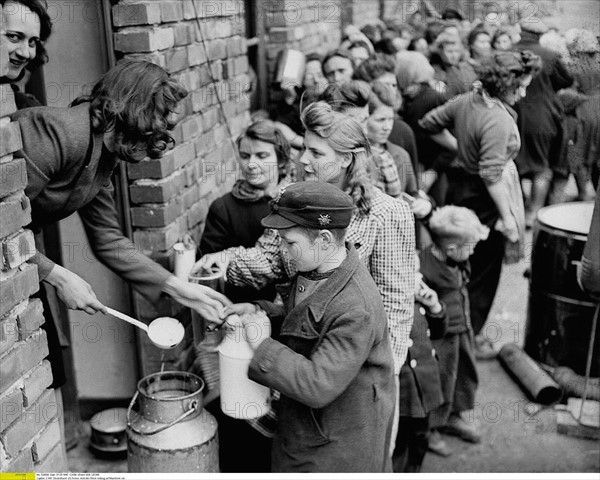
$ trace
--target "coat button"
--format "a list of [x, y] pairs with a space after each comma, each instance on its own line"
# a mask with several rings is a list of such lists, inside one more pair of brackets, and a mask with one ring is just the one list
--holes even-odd
[[432, 349], [432, 355], [434, 358], [436, 354], [436, 350], [434, 349]]
[[431, 332], [430, 329], [427, 329], [426, 333], [427, 337], [430, 337], [431, 336]]
[[412, 347], [414, 343], [412, 339], [409, 338], [407, 344], [408, 348], [411, 348]]
[[424, 307], [420, 307], [419, 310], [419, 311], [421, 315], [425, 315], [426, 313], [426, 311]]
[[267, 372], [268, 368], [267, 367], [264, 363], [260, 363], [259, 366], [260, 370], [263, 372]]
[[410, 363], [410, 367], [414, 369], [414, 367], [415, 369], [417, 365], [417, 361], [416, 359], [412, 359]]
[[304, 292], [305, 291], [305, 287], [302, 285], [301, 284], [298, 288], [299, 293], [300, 292]]

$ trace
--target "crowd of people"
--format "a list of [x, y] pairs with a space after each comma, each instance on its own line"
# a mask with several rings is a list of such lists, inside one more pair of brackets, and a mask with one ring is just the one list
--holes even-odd
[[[563, 33], [536, 17], [518, 21], [503, 14], [470, 22], [454, 7], [431, 19], [420, 13], [399, 21], [346, 28], [341, 46], [323, 56], [313, 53], [304, 56], [302, 79], [280, 81], [281, 99], [270, 112], [257, 112], [236, 143], [241, 176], [230, 191], [210, 205], [194, 272], [222, 270], [227, 278], [224, 294], [182, 281], [138, 251], [119, 229], [110, 177], [119, 160], [136, 163], [147, 156], [158, 158], [173, 145], [171, 114], [187, 92], [160, 67], [140, 60], [120, 61], [91, 90], [67, 109], [27, 108], [35, 101], [18, 87], [27, 70], [46, 61], [43, 44], [52, 31], [44, 0], [2, 0], [2, 5], [24, 13], [5, 19], [10, 67], [2, 82], [11, 84], [21, 109], [12, 117], [21, 127], [34, 232], [78, 210], [96, 255], [153, 302], [163, 293], [200, 312], [211, 323], [222, 324], [231, 313], [267, 312], [271, 325], [252, 343], [255, 353], [248, 376], [272, 389], [271, 412], [254, 421], [227, 418], [214, 402], [206, 406], [219, 418], [220, 470], [249, 472], [364, 471], [419, 472], [427, 451], [451, 456], [443, 433], [477, 444], [482, 438], [467, 413], [474, 408], [478, 382], [476, 361], [495, 357], [495, 349], [482, 333], [498, 287], [502, 265], [522, 258], [524, 235], [543, 205], [567, 200], [566, 181], [573, 174], [580, 199], [592, 200], [600, 174], [600, 49], [594, 33], [578, 28]], [[92, 313], [107, 310], [84, 280], [43, 256], [43, 239], [38, 235], [36, 262], [42, 283], [52, 288], [67, 307]], [[60, 363], [61, 329], [51, 318], [51, 295], [43, 290], [55, 388], [66, 381]], [[215, 378], [215, 363], [187, 357], [182, 368], [192, 368], [208, 378]], [[207, 383], [215, 391], [219, 382]]]

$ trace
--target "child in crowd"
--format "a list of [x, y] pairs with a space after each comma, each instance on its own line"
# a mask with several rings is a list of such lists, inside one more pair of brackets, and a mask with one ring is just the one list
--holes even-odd
[[394, 472], [420, 472], [422, 463], [428, 448], [430, 432], [430, 412], [444, 404], [437, 356], [431, 341], [443, 337], [447, 326], [447, 314], [443, 303], [439, 301], [437, 293], [423, 282], [422, 275], [419, 271], [419, 259], [416, 255], [415, 294], [414, 321], [410, 334], [408, 355], [400, 373], [400, 396], [399, 407], [400, 413], [398, 430], [392, 459]]
[[[432, 428], [441, 429], [466, 441], [476, 443], [480, 442], [480, 436], [474, 425], [465, 418], [465, 413], [473, 409], [478, 379], [473, 352], [473, 333], [470, 320], [467, 285], [469, 278], [469, 268], [468, 259], [478, 242], [486, 239], [489, 233], [489, 228], [481, 223], [473, 211], [464, 207], [452, 206], [445, 206], [433, 212], [429, 221], [429, 228], [434, 244], [420, 253], [421, 271], [426, 283], [437, 292], [447, 309], [448, 319], [448, 327], [443, 338], [432, 341], [440, 361], [444, 404], [433, 413], [431, 419]], [[446, 456], [451, 453], [437, 430], [433, 430], [428, 448], [436, 453]]]
[[[279, 421], [272, 451], [272, 472], [391, 472], [389, 448], [395, 397], [393, 361], [384, 306], [377, 287], [353, 246], [343, 243], [355, 206], [351, 197], [333, 185], [317, 182], [302, 182], [286, 187], [272, 205], [272, 214], [261, 221], [265, 227], [277, 230], [299, 273], [294, 277], [284, 307], [263, 300], [255, 303], [271, 318], [273, 338], [268, 338], [268, 329], [245, 323], [246, 332], [255, 350], [248, 374], [251, 379], [281, 392], [278, 411]], [[232, 305], [227, 312], [241, 314], [254, 312], [257, 307], [251, 304]]]

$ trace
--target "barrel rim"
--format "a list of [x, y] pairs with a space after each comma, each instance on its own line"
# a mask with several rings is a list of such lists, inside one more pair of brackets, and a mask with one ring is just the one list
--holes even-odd
[[594, 201], [579, 201], [577, 202], [570, 202], [550, 205], [543, 207], [538, 212], [536, 216], [536, 223], [538, 226], [542, 226], [549, 230], [567, 233], [569, 238], [573, 238], [579, 236], [579, 240], [580, 239], [586, 240], [589, 233], [585, 234], [581, 232], [577, 231], [577, 232], [563, 228], [551, 225], [543, 221], [540, 217], [540, 211], [549, 210], [553, 209], [557, 209], [563, 206], [581, 205], [585, 205], [589, 206], [593, 209]]
[[[192, 398], [202, 394], [206, 386], [204, 380], [199, 376], [189, 372], [177, 371], [171, 371], [157, 372], [147, 375], [138, 381], [137, 385], [137, 389], [140, 395], [153, 400], [158, 400], [167, 402], [171, 401], [178, 402]], [[168, 375], [187, 377], [193, 380], [197, 380], [199, 385], [198, 389], [186, 395], [169, 398], [165, 398], [157, 397], [152, 394], [147, 392], [147, 389], [143, 387], [144, 382], [148, 382], [151, 377], [163, 376]]]

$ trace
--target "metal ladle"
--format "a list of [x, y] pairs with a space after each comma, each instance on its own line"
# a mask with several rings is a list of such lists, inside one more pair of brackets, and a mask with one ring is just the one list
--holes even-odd
[[[183, 325], [177, 319], [170, 317], [160, 317], [154, 320], [148, 325], [125, 314], [108, 307], [105, 310], [111, 315], [127, 322], [145, 331], [148, 335], [151, 342], [159, 348], [164, 349], [171, 349], [176, 347], [183, 339], [185, 332]], [[164, 334], [168, 331], [168, 335]]]

